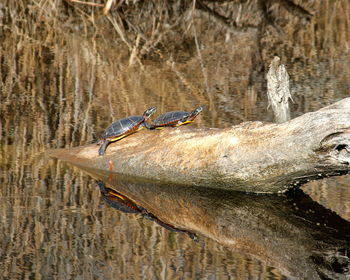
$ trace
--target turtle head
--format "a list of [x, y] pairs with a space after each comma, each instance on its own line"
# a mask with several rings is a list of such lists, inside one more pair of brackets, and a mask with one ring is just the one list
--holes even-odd
[[148, 109], [144, 112], [144, 113], [143, 115], [146, 121], [155, 111], [156, 111], [157, 107], [152, 107]]
[[189, 116], [188, 119], [190, 121], [194, 120], [200, 112], [202, 112], [204, 108], [205, 107], [201, 105], [195, 109], [192, 111], [191, 111]]
[[100, 190], [103, 194], [107, 193], [106, 186], [104, 182], [100, 180], [96, 180], [96, 184], [99, 186]]

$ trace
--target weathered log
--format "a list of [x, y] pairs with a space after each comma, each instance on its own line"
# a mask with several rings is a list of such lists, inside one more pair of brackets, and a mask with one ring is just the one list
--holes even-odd
[[285, 67], [283, 64], [280, 64], [280, 57], [275, 56], [270, 65], [269, 70], [267, 74], [267, 93], [269, 104], [272, 108], [274, 115], [275, 122], [282, 123], [290, 120], [289, 99], [293, 100], [289, 88], [289, 76]]
[[98, 156], [98, 146], [95, 144], [68, 149], [51, 150], [49, 154], [53, 157], [81, 166], [155, 180], [180, 184], [253, 192], [282, 192], [292, 187], [300, 185], [308, 180], [349, 173], [350, 169], [350, 97], [315, 112], [308, 113], [284, 123], [280, 124], [256, 122], [247, 122], [227, 129], [205, 128], [197, 129], [190, 126], [151, 131], [144, 130], [109, 145], [104, 156]]
[[347, 279], [350, 275], [350, 222], [344, 220], [331, 211], [313, 201], [301, 191], [295, 193], [291, 196], [283, 195], [278, 196], [274, 195], [256, 195], [193, 187], [181, 187], [170, 184], [166, 185], [151, 183], [140, 184], [129, 179], [125, 180], [119, 176], [89, 172], [93, 177], [108, 182], [108, 186], [121, 193], [162, 221], [182, 230], [198, 234], [199, 242], [203, 242], [203, 235], [217, 242], [230, 249], [250, 256], [275, 267], [286, 276], [291, 279]]

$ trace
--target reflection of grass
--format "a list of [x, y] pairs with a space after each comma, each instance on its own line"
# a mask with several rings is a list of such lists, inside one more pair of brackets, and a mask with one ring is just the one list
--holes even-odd
[[[112, 121], [130, 115], [140, 115], [147, 107], [158, 106], [157, 114], [175, 110], [191, 110], [201, 103], [208, 108], [199, 116], [193, 125], [219, 127], [226, 127], [247, 120], [270, 120], [266, 112], [265, 81], [259, 82], [264, 76], [261, 66], [270, 63], [272, 54], [278, 51], [285, 60], [292, 83], [299, 90], [295, 97], [297, 114], [313, 110], [346, 94], [334, 89], [337, 76], [341, 76], [343, 84], [348, 82], [349, 57], [346, 53], [350, 40], [348, 12], [350, 8], [349, 1], [317, 1], [304, 7], [316, 14], [309, 23], [304, 24], [300, 17], [292, 15], [281, 6], [275, 5], [269, 10], [286, 35], [282, 37], [264, 21], [260, 8], [253, 1], [212, 4], [207, 1], [200, 1], [220, 15], [235, 21], [236, 25], [220, 21], [213, 13], [190, 2], [175, 1], [170, 4], [166, 1], [141, 1], [128, 5], [124, 2], [118, 7], [112, 7], [108, 14], [104, 16], [99, 7], [92, 7], [67, 1], [38, 1], [34, 2], [5, 0], [1, 3], [0, 34], [2, 41], [0, 45], [0, 112], [1, 126], [0, 143], [4, 148], [4, 153], [13, 155], [22, 162], [48, 148], [83, 145], [96, 139]], [[315, 86], [310, 84], [310, 77], [318, 82]], [[322, 68], [318, 67], [317, 61], [323, 61]]]

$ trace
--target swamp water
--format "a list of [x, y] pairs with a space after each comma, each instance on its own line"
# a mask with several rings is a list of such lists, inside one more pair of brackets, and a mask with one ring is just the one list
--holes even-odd
[[[350, 6], [347, 1], [326, 1], [321, 5], [310, 1], [309, 7], [316, 15], [301, 27], [297, 25], [300, 19], [277, 7], [282, 19], [283, 35], [274, 27], [231, 31], [205, 20], [202, 14], [194, 14], [195, 20], [184, 34], [187, 44], [179, 48], [175, 31], [172, 35], [174, 40], [145, 55], [131, 59], [132, 50], [120, 40], [112, 26], [92, 24], [82, 12], [60, 18], [54, 13], [63, 5], [59, 0], [40, 8], [38, 3], [25, 7], [25, 2], [6, 2], [0, 6], [0, 218], [0, 279], [290, 279], [316, 279], [327, 276], [349, 277], [350, 219], [350, 177], [346, 176], [310, 183], [302, 188], [307, 194], [299, 191], [289, 196], [264, 196], [163, 185], [147, 182], [142, 184], [120, 177], [106, 178], [102, 175], [84, 171], [47, 157], [45, 152], [51, 148], [71, 147], [94, 142], [111, 122], [128, 115], [138, 115], [151, 106], [158, 106], [158, 112], [177, 110], [191, 110], [201, 103], [207, 107], [192, 125], [199, 127], [227, 127], [245, 121], [272, 121], [272, 113], [267, 110], [266, 83], [264, 76], [273, 54], [279, 54], [289, 71], [294, 102], [292, 109], [293, 117], [316, 110], [350, 94], [350, 22], [348, 17]], [[103, 200], [96, 179], [105, 179], [109, 186], [144, 209], [158, 219], [138, 213], [125, 213], [112, 208]], [[255, 6], [255, 1], [249, 1], [243, 9]], [[188, 233], [196, 234], [195, 241]]]

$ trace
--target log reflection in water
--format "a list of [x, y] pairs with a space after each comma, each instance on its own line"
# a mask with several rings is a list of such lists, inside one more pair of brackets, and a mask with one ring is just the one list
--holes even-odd
[[350, 275], [350, 223], [313, 201], [301, 191], [283, 196], [252, 195], [240, 193], [171, 185], [159, 185], [152, 183], [142, 183], [119, 177], [88, 170], [92, 176], [105, 180], [121, 193], [131, 199], [138, 205], [152, 213], [162, 221], [175, 227], [202, 234], [229, 248], [245, 253], [276, 267], [285, 275], [302, 279], [321, 279], [325, 277], [341, 279], [347, 279]]
[[191, 232], [181, 229], [175, 227], [175, 226], [166, 223], [158, 219], [156, 216], [149, 212], [144, 208], [138, 205], [127, 197], [118, 192], [113, 189], [106, 187], [104, 182], [98, 180], [96, 183], [99, 187], [101, 192], [102, 198], [107, 204], [116, 209], [122, 212], [127, 213], [140, 214], [144, 217], [156, 223], [161, 226], [170, 231], [187, 233], [190, 238], [195, 241], [199, 241], [198, 240], [197, 236]]

